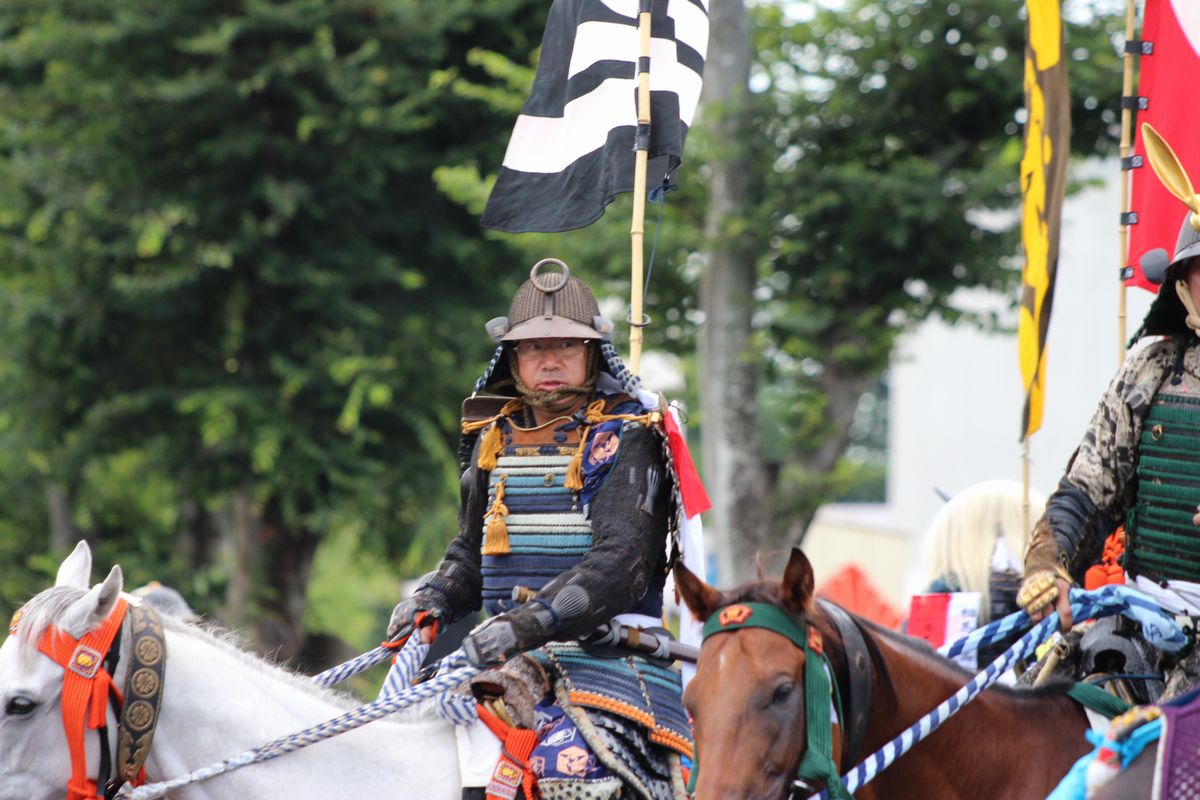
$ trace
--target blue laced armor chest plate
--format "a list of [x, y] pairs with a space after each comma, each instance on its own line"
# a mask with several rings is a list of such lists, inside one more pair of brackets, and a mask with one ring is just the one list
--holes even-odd
[[[529, 429], [518, 428], [510, 419], [497, 421], [503, 431], [504, 447], [489, 477], [488, 509], [494, 508], [498, 487], [503, 486], [503, 500], [508, 512], [504, 518], [511, 546], [509, 554], [482, 556], [483, 600], [485, 609], [493, 615], [517, 607], [512, 596], [516, 585], [537, 591], [558, 575], [576, 565], [592, 545], [592, 528], [576, 493], [565, 486], [567, 470], [578, 447], [581, 431], [577, 424], [560, 422]], [[483, 522], [486, 531], [488, 515]]]

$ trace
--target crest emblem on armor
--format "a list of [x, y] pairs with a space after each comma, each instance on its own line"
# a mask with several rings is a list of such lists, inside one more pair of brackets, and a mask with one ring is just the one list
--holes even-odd
[[498, 764], [494, 772], [493, 779], [502, 784], [511, 787], [516, 787], [520, 785], [522, 781], [522, 776], [521, 772], [516, 766], [509, 762], [505, 762]]
[[615, 456], [619, 447], [619, 437], [614, 431], [600, 431], [594, 436], [588, 456], [588, 463], [592, 466], [598, 466], [612, 460]]
[[72, 656], [68, 666], [71, 671], [87, 679], [93, 679], [102, 665], [102, 655], [94, 649], [83, 645], [79, 645]]
[[576, 733], [576, 729], [572, 728], [561, 728], [546, 738], [542, 745], [549, 747], [558, 747], [574, 741]]
[[750, 607], [741, 604], [737, 604], [726, 607], [720, 612], [718, 620], [721, 626], [725, 627], [730, 625], [743, 623], [752, 615], [753, 611]]
[[589, 754], [584, 748], [577, 746], [571, 746], [560, 752], [557, 758], [557, 771], [567, 776], [580, 777], [586, 775], [589, 761]]
[[819, 656], [823, 655], [823, 639], [819, 631], [810, 627], [808, 633], [808, 648]]

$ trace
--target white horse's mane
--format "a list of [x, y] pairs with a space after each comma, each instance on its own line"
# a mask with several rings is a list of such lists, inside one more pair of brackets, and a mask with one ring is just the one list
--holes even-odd
[[32, 598], [21, 608], [22, 618], [17, 632], [18, 640], [35, 648], [45, 629], [59, 620], [72, 605], [84, 596], [85, 590], [70, 586], [55, 586], [45, 590]]
[[[345, 691], [318, 686], [310, 677], [244, 649], [242, 637], [236, 631], [230, 631], [213, 622], [194, 623], [163, 614], [161, 620], [164, 629], [183, 636], [200, 639], [248, 667], [275, 681], [282, 681], [311, 696], [322, 699], [344, 710], [354, 709], [362, 704], [360, 700]], [[85, 590], [69, 586], [56, 586], [45, 590], [34, 597], [24, 606], [18, 633], [19, 640], [35, 649], [45, 629], [57, 623], [70, 607], [86, 594]], [[437, 718], [436, 710], [432, 703], [425, 702], [392, 715], [388, 719], [397, 722], [419, 722]], [[142, 602], [126, 594], [125, 599], [133, 603]]]

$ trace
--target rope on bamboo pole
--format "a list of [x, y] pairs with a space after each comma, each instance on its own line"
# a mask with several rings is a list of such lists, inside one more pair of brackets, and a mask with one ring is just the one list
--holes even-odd
[[1022, 441], [1022, 529], [1025, 536], [1029, 537], [1031, 531], [1030, 512], [1030, 437], [1026, 436]]
[[[1130, 188], [1131, 176], [1123, 165], [1120, 174], [1121, 188], [1121, 223], [1119, 229], [1119, 252], [1120, 266], [1118, 272], [1119, 285], [1118, 308], [1118, 365], [1124, 362], [1125, 355], [1127, 320], [1127, 290], [1125, 282], [1125, 271], [1128, 265], [1129, 247], [1129, 232], [1128, 215], [1130, 203]], [[1120, 157], [1124, 166], [1133, 153], [1132, 117], [1133, 109], [1126, 103], [1122, 103]], [[1133, 93], [1134, 54], [1129, 47], [1125, 47], [1123, 58], [1123, 86], [1122, 97], [1130, 97]], [[1127, 43], [1134, 39], [1136, 19], [1136, 0], [1127, 0], [1125, 38]]]
[[647, 322], [644, 313], [644, 231], [651, 116], [650, 81], [651, 0], [640, 0], [638, 24], [640, 44], [640, 57], [638, 63], [638, 123], [635, 135], [635, 166], [631, 231], [631, 257], [630, 352], [628, 367], [634, 375], [640, 374], [640, 362], [643, 343], [643, 328]]

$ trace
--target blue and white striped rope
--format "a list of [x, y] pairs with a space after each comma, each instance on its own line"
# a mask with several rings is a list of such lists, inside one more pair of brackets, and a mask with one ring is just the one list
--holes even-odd
[[[411, 686], [429, 649], [428, 645], [421, 644], [418, 637], [411, 637], [397, 655], [383, 683], [377, 699], [384, 700], [401, 694]], [[475, 722], [478, 718], [476, 701], [473, 696], [455, 691], [450, 691], [438, 695], [433, 698], [439, 716], [454, 725], [466, 725]]]
[[981, 647], [1003, 640], [1016, 631], [1027, 629], [1032, 623], [1027, 613], [1021, 609], [1005, 617], [973, 631], [953, 643], [944, 645], [937, 650], [940, 655], [952, 659], [963, 653], [976, 651]]
[[479, 669], [466, 663], [465, 657], [458, 651], [442, 661], [443, 671], [429, 681], [407, 689], [400, 694], [359, 707], [327, 721], [270, 742], [214, 764], [195, 770], [175, 779], [134, 788], [126, 784], [116, 796], [125, 800], [157, 800], [185, 786], [212, 778], [246, 766], [267, 761], [357, 728], [407, 707], [456, 687], [479, 673]]
[[391, 657], [396, 651], [382, 646], [379, 646], [365, 653], [312, 677], [314, 683], [323, 687], [333, 686], [358, 674], [374, 666]]
[[383, 700], [399, 695], [411, 687], [419, 669], [429, 649], [428, 645], [422, 643], [419, 636], [411, 636], [397, 654], [386, 676], [376, 699]]
[[[1058, 613], [1054, 613], [1040, 622], [954, 694], [843, 776], [843, 782], [849, 792], [854, 793], [977, 696], [1019, 661], [1034, 651], [1059, 625]], [[1140, 621], [1147, 639], [1162, 649], [1176, 651], [1186, 643], [1186, 636], [1174, 621], [1152, 602], [1139, 593], [1123, 586], [1112, 585], [1091, 591], [1071, 590], [1072, 614], [1075, 619], [1088, 619], [1120, 613]], [[829, 800], [828, 789], [810, 796], [808, 800]], [[1005, 626], [996, 626], [996, 631], [1005, 630]], [[977, 637], [976, 646], [986, 637]], [[1008, 635], [992, 632], [994, 636]], [[964, 652], [965, 646], [955, 652]], [[1006, 628], [1010, 633], [1015, 626]]]
[[[1104, 614], [1119, 613], [1141, 623], [1144, 637], [1158, 649], [1175, 652], [1186, 643], [1186, 637], [1174, 622], [1164, 616], [1161, 610], [1153, 601], [1134, 589], [1121, 585], [1108, 585], [1096, 590], [1086, 591], [1072, 588], [1071, 597], [1111, 610]], [[938, 648], [938, 653], [948, 658], [953, 658], [964, 652], [972, 652], [983, 646], [1006, 639], [1015, 632], [1028, 628], [1033, 623], [1025, 611], [1020, 610], [976, 630], [956, 641]], [[1162, 620], [1167, 620], [1168, 624], [1164, 627]]]
[[[924, 738], [994, 682], [1020, 659], [1032, 652], [1057, 626], [1057, 614], [1040, 623], [953, 695], [862, 762], [841, 779], [851, 795], [875, 777], [880, 772]], [[825, 790], [809, 799], [819, 797], [823, 800], [829, 800], [829, 791]]]

